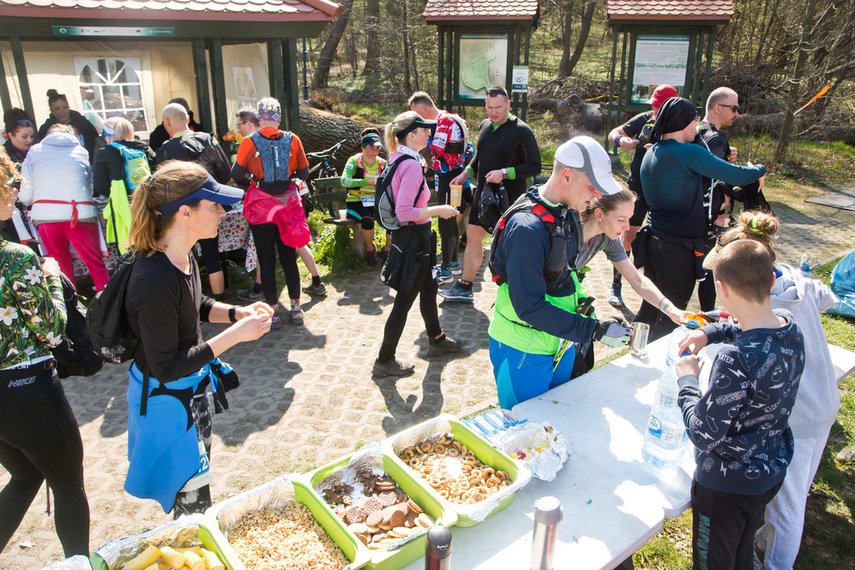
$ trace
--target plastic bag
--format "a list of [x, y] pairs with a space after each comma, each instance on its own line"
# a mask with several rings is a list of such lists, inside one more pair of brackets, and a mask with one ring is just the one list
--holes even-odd
[[839, 261], [833, 271], [831, 277], [831, 288], [840, 300], [833, 307], [825, 312], [855, 318], [855, 249]]

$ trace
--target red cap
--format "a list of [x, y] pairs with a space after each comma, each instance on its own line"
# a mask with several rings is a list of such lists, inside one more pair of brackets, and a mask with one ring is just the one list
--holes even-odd
[[647, 103], [652, 106], [658, 108], [669, 98], [678, 96], [678, 92], [676, 88], [668, 84], [662, 84], [655, 89], [652, 96]]

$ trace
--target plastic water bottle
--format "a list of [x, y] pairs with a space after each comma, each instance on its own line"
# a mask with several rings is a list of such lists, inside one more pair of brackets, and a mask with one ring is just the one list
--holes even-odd
[[804, 277], [809, 279], [812, 278], [811, 267], [809, 263], [809, 259], [807, 253], [801, 255], [800, 269], [801, 273]]
[[669, 338], [669, 344], [666, 362], [666, 367], [672, 367], [681, 356], [681, 352], [679, 349], [679, 344], [681, 340], [691, 332], [687, 326], [681, 325], [672, 332]]
[[650, 416], [642, 450], [642, 456], [647, 463], [661, 470], [670, 470], [678, 465], [687, 446], [688, 438], [686, 434], [681, 410], [678, 404], [678, 394], [677, 375], [674, 364], [681, 355], [678, 346], [679, 341], [690, 331], [682, 326], [673, 331], [670, 339], [666, 367], [659, 381]]
[[679, 463], [685, 450], [688, 439], [685, 430], [681, 411], [677, 402], [678, 395], [677, 376], [673, 366], [667, 366], [659, 381], [656, 394], [650, 416], [642, 450], [642, 456], [647, 463], [661, 470], [669, 470], [675, 468]]

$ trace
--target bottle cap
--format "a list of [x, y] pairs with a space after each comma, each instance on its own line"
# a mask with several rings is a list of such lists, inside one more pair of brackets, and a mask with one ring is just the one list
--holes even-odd
[[452, 535], [449, 529], [440, 525], [434, 525], [428, 530], [426, 538], [426, 556], [436, 559], [444, 559], [451, 556], [452, 546]]
[[563, 518], [563, 510], [558, 499], [551, 496], [546, 496], [537, 500], [534, 506], [535, 512], [534, 514], [535, 522], [550, 525], [558, 524]]

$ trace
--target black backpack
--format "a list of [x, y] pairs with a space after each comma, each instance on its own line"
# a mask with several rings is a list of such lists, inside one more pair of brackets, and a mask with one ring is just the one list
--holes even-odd
[[[404, 154], [391, 164], [387, 164], [385, 169], [378, 177], [376, 182], [374, 207], [375, 219], [385, 229], [391, 231], [399, 229], [405, 225], [412, 223], [410, 222], [404, 223], [399, 220], [395, 212], [395, 202], [392, 190], [392, 181], [395, 173], [399, 165], [408, 159], [417, 160], [412, 156]], [[418, 201], [424, 186], [422, 185], [417, 194], [414, 206]]]
[[116, 364], [132, 359], [139, 341], [130, 328], [124, 307], [128, 283], [132, 273], [134, 260], [133, 252], [128, 252], [120, 258], [116, 271], [102, 290], [95, 295], [88, 308], [86, 316], [86, 327], [95, 350], [103, 361]]
[[85, 310], [80, 303], [74, 286], [67, 276], [60, 274], [67, 315], [66, 327], [62, 342], [51, 350], [56, 362], [56, 368], [59, 378], [65, 378], [71, 376], [91, 376], [98, 372], [104, 364], [96, 352], [89, 337], [86, 324]]
[[478, 217], [480, 225], [489, 233], [492, 234], [497, 224], [509, 207], [509, 196], [504, 186], [499, 184], [485, 183], [478, 198], [479, 202], [479, 208]]

